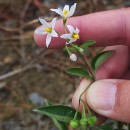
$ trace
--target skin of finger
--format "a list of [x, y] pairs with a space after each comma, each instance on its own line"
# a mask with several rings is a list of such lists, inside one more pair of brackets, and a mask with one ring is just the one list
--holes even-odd
[[[108, 46], [118, 44], [128, 45], [129, 47], [130, 39], [129, 35], [130, 33], [130, 25], [129, 27], [130, 19], [130, 8], [126, 9], [115, 10], [100, 12], [82, 16], [77, 17], [73, 17], [69, 19], [68, 18], [67, 24], [73, 25], [74, 27], [78, 27], [80, 30], [80, 39], [77, 43], [81, 44], [83, 42], [89, 40], [94, 40], [98, 43], [95, 44], [95, 46]], [[65, 41], [60, 38], [53, 38], [49, 48], [53, 48], [57, 49], [59, 48], [63, 48], [65, 44]], [[34, 38], [37, 44], [41, 47], [46, 47], [45, 44], [45, 39], [46, 37], [40, 34], [35, 34], [34, 32]], [[64, 28], [63, 30], [62, 20], [58, 20], [56, 24], [56, 30], [62, 33], [63, 33]]]
[[104, 51], [113, 50], [114, 50], [114, 52], [112, 56], [113, 57], [111, 57], [104, 63], [99, 68], [96, 72], [96, 80], [102, 79], [113, 78], [120, 78], [124, 76], [128, 69], [129, 65], [129, 48], [126, 46], [121, 45], [117, 45], [115, 46], [110, 46], [105, 48]]
[[124, 122], [130, 123], [130, 97], [129, 92], [130, 94], [130, 80], [126, 80], [112, 79], [105, 79], [107, 80], [102, 80], [104, 81], [111, 82], [115, 84], [116, 84], [117, 88], [116, 93], [115, 105], [112, 110], [111, 112], [107, 111], [102, 112], [98, 109], [94, 108], [91, 104], [89, 96], [91, 87], [94, 85], [92, 83], [92, 85], [88, 90], [86, 96], [87, 102], [92, 109], [99, 114], [100, 114], [109, 118], [111, 118], [115, 120], [118, 120]]
[[124, 74], [126, 75], [123, 75], [122, 79], [125, 79], [130, 80], [130, 70], [129, 70]]
[[[83, 78], [80, 83], [80, 84], [75, 93], [73, 96], [72, 103], [73, 106], [77, 109], [79, 104], [79, 100], [80, 96], [85, 89], [90, 85], [92, 81], [88, 80], [87, 80], [84, 78]], [[85, 103], [86, 101], [85, 93], [84, 93], [81, 98], [82, 98], [82, 99]], [[80, 104], [79, 110], [80, 112], [82, 108], [82, 104]]]
[[[72, 100], [72, 104], [75, 109], [78, 109], [79, 102], [79, 98], [81, 94], [86, 88], [88, 86], [91, 84], [91, 81], [89, 81], [84, 78], [83, 78], [80, 83], [80, 84], [75, 93]], [[96, 117], [97, 115], [98, 121], [97, 123], [98, 125], [104, 122], [106, 118], [102, 116], [97, 114]], [[82, 99], [86, 104], [87, 102], [86, 97], [86, 93], [84, 93], [82, 97]], [[81, 113], [82, 108], [82, 104], [80, 104], [79, 110]]]
[[[105, 67], [100, 67], [100, 69], [98, 69], [98, 73], [96, 74], [97, 78], [97, 79], [101, 79], [105, 77], [105, 78], [113, 76], [113, 75], [110, 74], [114, 73], [116, 75], [114, 75], [117, 79], [117, 77], [123, 75], [126, 70], [128, 67], [128, 56], [129, 52], [128, 51], [128, 47], [120, 45], [121, 46], [111, 46], [104, 49], [104, 51], [109, 50], [115, 50], [115, 52], [114, 56], [110, 58], [108, 62], [107, 62], [102, 66], [107, 66], [104, 68]], [[72, 103], [75, 108], [79, 107], [78, 106], [78, 104], [79, 98], [85, 87], [89, 85], [90, 83], [90, 81], [88, 81], [84, 79], [83, 79], [80, 84], [73, 97]], [[104, 120], [103, 116], [102, 118], [99, 118], [99, 122], [105, 121]], [[82, 98], [86, 103], [85, 93], [82, 97]], [[118, 63], [119, 70], [118, 68], [117, 70], [117, 62], [120, 61], [120, 58], [122, 59], [120, 63]], [[110, 66], [110, 68], [108, 71], [108, 67]], [[121, 58], [122, 56], [125, 58]], [[80, 109], [81, 111], [81, 107], [80, 105]], [[106, 67], [107, 69], [107, 70], [105, 69]], [[103, 117], [103, 121], [102, 119]]]

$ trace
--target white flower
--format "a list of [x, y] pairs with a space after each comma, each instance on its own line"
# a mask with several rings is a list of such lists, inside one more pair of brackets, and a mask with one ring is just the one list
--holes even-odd
[[75, 42], [78, 38], [79, 40], [79, 34], [80, 30], [76, 27], [76, 29], [74, 29], [74, 27], [70, 25], [67, 25], [67, 27], [70, 33], [61, 35], [60, 37], [69, 41], [65, 44], [69, 44]]
[[75, 4], [70, 7], [72, 8], [69, 8], [69, 5], [65, 5], [63, 9], [63, 12], [60, 8], [56, 9], [50, 9], [50, 10], [55, 12], [60, 15], [64, 18], [67, 19], [67, 18], [72, 16], [74, 14], [76, 7], [76, 2]]
[[44, 19], [40, 18], [39, 17], [39, 21], [43, 24], [43, 26], [35, 30], [35, 33], [38, 34], [47, 34], [46, 41], [46, 46], [48, 47], [51, 41], [51, 38], [54, 37], [58, 37], [58, 35], [54, 29], [56, 21], [56, 18], [55, 18], [49, 23], [47, 23]]
[[70, 59], [73, 61], [77, 61], [77, 57], [74, 53], [70, 55]]

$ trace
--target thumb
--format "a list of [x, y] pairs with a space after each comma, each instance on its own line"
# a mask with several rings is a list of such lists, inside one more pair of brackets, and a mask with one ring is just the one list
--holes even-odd
[[126, 80], [112, 79], [107, 79], [105, 80], [99, 80], [93, 83], [88, 90], [86, 94], [86, 98], [89, 106], [96, 112], [101, 115], [117, 120], [125, 122], [130, 123], [130, 80]]

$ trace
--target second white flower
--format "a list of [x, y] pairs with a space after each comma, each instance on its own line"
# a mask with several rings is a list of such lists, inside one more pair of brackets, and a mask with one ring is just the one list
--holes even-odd
[[55, 18], [49, 23], [44, 20], [45, 19], [39, 18], [39, 20], [43, 25], [43, 26], [35, 30], [35, 33], [38, 34], [47, 34], [46, 41], [46, 46], [48, 47], [51, 41], [52, 37], [58, 37], [58, 35], [56, 31], [54, 29], [56, 22], [56, 18]]
[[64, 34], [60, 36], [62, 38], [67, 40], [66, 44], [69, 44], [75, 42], [78, 38], [79, 40], [79, 34], [80, 30], [76, 27], [76, 29], [74, 29], [74, 27], [70, 25], [67, 25], [67, 27], [70, 33]]
[[72, 16], [74, 14], [76, 7], [76, 2], [75, 4], [71, 6], [71, 7], [70, 9], [69, 5], [65, 5], [62, 11], [60, 8], [56, 9], [50, 9], [50, 10], [55, 12], [60, 15], [65, 19], [67, 19], [67, 18]]

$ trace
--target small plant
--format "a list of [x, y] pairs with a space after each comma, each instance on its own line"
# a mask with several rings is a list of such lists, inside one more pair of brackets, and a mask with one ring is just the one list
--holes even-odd
[[[111, 56], [112, 56], [114, 52], [112, 51], [104, 51], [100, 53], [99, 52], [96, 56], [86, 60], [86, 58], [90, 52], [89, 49], [90, 46], [96, 43], [96, 41], [92, 40], [87, 41], [81, 44], [82, 45], [77, 45], [76, 42], [80, 38], [79, 34], [80, 30], [76, 27], [76, 28], [71, 25], [67, 25], [67, 21], [68, 17], [70, 17], [74, 14], [76, 7], [76, 3], [70, 7], [67, 4], [62, 11], [60, 8], [56, 9], [51, 9], [51, 11], [53, 11], [60, 15], [62, 17], [64, 30], [64, 34], [55, 30], [56, 18], [55, 18], [50, 22], [49, 23], [44, 20], [45, 19], [39, 18], [39, 20], [43, 25], [42, 27], [37, 29], [35, 33], [40, 34], [46, 34], [46, 44], [47, 48], [50, 44], [51, 40], [52, 37], [56, 37], [60, 36], [61, 38], [65, 39], [65, 47], [64, 49], [68, 54], [71, 60], [75, 62], [79, 60], [79, 58], [82, 62], [82, 64], [81, 65], [75, 68], [70, 68], [65, 70], [65, 72], [74, 75], [83, 77], [91, 81], [91, 84], [85, 88], [81, 95], [80, 94], [78, 109], [76, 110], [70, 107], [62, 105], [47, 105], [46, 107], [42, 107], [37, 109], [34, 109], [35, 112], [46, 115], [52, 118], [54, 122], [59, 129], [60, 130], [67, 130], [69, 126], [74, 129], [79, 127], [79, 129], [92, 130], [112, 130], [113, 123], [120, 124], [119, 122], [115, 122], [107, 124], [104, 124], [100, 126], [97, 125], [97, 119], [96, 115], [93, 115], [91, 111], [87, 105], [82, 99], [82, 96], [87, 90], [95, 80], [95, 73], [96, 71], [100, 66], [102, 64]], [[79, 106], [82, 105], [82, 111], [81, 113], [77, 112], [79, 111]]]

